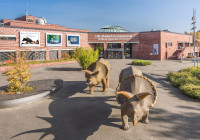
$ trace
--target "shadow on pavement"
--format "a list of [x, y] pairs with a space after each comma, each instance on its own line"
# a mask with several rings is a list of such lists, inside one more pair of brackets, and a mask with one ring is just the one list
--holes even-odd
[[81, 71], [81, 68], [77, 68], [63, 67], [49, 67], [45, 69], [48, 71]]
[[0, 89], [0, 91], [6, 90], [8, 87], [9, 86], [1, 86]]
[[[179, 112], [175, 113], [172, 113], [162, 109], [155, 108], [150, 111], [150, 117], [151, 123], [156, 123], [160, 124], [159, 129], [153, 130], [149, 130], [151, 133], [153, 135], [159, 139], [159, 135], [160, 137], [164, 137], [170, 139], [199, 139], [200, 133], [200, 124], [199, 113], [194, 113], [193, 109], [193, 108], [190, 108], [190, 111], [186, 106], [186, 108], [183, 106], [181, 106], [179, 107], [183, 108], [187, 109], [188, 111], [187, 113], [181, 114]], [[194, 108], [194, 110], [196, 110], [196, 108]]]
[[[106, 101], [110, 101], [117, 102], [111, 98], [113, 98], [116, 96], [104, 96], [94, 97], [93, 95], [89, 95], [85, 93], [84, 89], [87, 87], [85, 81], [65, 81], [62, 89], [51, 97], [53, 100], [49, 106], [49, 111], [52, 117], [44, 117], [36, 116], [36, 117], [45, 121], [51, 124], [51, 128], [45, 128], [28, 131], [18, 134], [11, 138], [16, 137], [24, 134], [31, 133], [45, 133], [39, 138], [41, 139], [50, 134], [54, 135], [54, 139], [59, 140], [78, 140], [85, 139], [99, 129], [100, 125], [105, 125], [120, 128], [120, 125], [115, 124], [111, 122], [121, 122], [122, 119], [108, 118], [112, 112], [112, 108], [120, 108], [106, 103]], [[76, 97], [77, 92], [80, 96]]]

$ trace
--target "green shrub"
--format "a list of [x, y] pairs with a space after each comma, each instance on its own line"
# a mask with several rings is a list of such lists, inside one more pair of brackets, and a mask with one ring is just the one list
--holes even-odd
[[132, 61], [132, 64], [135, 65], [145, 66], [146, 65], [152, 65], [152, 62], [147, 60], [138, 60], [140, 59]]
[[96, 46], [96, 51], [98, 48], [99, 54], [99, 55], [103, 55], [103, 47], [101, 46]]
[[76, 59], [78, 59], [81, 55], [81, 51], [83, 50], [82, 46], [81, 48], [78, 48], [74, 49], [74, 53], [72, 57]]
[[186, 85], [184, 85], [180, 87], [181, 92], [190, 97], [196, 99], [200, 99], [200, 85], [188, 84]]
[[76, 58], [80, 65], [83, 70], [87, 69], [88, 66], [97, 60], [98, 60], [99, 53], [98, 48], [95, 52], [92, 48], [90, 49], [76, 48], [74, 52], [74, 58]]
[[195, 99], [200, 99], [200, 72], [199, 70], [197, 74], [197, 67], [188, 67], [190, 68], [186, 68], [175, 73], [176, 72], [171, 72], [168, 74], [168, 78], [170, 82], [171, 81], [173, 85], [174, 86], [179, 88], [183, 94], [184, 94]]

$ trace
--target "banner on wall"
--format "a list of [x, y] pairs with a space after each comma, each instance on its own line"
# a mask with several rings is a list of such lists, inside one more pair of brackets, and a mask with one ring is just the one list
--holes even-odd
[[29, 47], [36, 46], [40, 46], [40, 33], [38, 32], [20, 32], [20, 45], [21, 47], [28, 46], [28, 47], [31, 46]]
[[67, 46], [80, 46], [80, 35], [67, 35]]
[[153, 44], [153, 55], [158, 55], [159, 54], [158, 50], [159, 52], [158, 48], [158, 44]]
[[62, 34], [50, 33], [46, 33], [46, 46], [62, 46]]

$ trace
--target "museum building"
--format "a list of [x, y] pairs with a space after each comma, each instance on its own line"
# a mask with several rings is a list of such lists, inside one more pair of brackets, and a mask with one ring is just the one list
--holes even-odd
[[180, 59], [180, 57], [186, 57], [187, 55], [192, 54], [193, 50], [190, 46], [192, 40], [192, 36], [178, 33], [174, 33], [167, 30], [153, 30], [145, 32], [129, 32], [123, 28], [119, 26], [106, 26], [102, 28], [97, 32], [90, 32], [89, 30], [73, 29], [68, 28], [55, 24], [48, 24], [45, 18], [39, 17], [35, 17], [31, 15], [25, 15], [25, 16], [17, 18], [14, 20], [10, 20], [6, 19], [0, 20], [0, 61], [4, 61], [8, 59], [8, 55], [24, 51], [28, 52], [27, 58], [30, 60], [42, 60], [61, 59], [63, 54], [67, 52], [72, 54], [74, 49], [78, 47], [90, 47], [100, 50], [100, 57], [111, 59], [133, 58], [140, 59], [160, 60], [173, 59]]

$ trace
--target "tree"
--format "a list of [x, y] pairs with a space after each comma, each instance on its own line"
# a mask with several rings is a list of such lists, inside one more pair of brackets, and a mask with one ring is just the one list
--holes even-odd
[[8, 93], [13, 94], [17, 92], [25, 92], [29, 91], [33, 89], [33, 87], [26, 85], [30, 78], [31, 74], [30, 72], [29, 74], [30, 68], [27, 62], [25, 61], [26, 59], [25, 55], [24, 55], [17, 57], [13, 56], [15, 55], [11, 55], [10, 58], [10, 60], [13, 65], [14, 66], [3, 73], [1, 74], [6, 77], [7, 77], [7, 81], [11, 84], [8, 85], [8, 90], [7, 88]]

